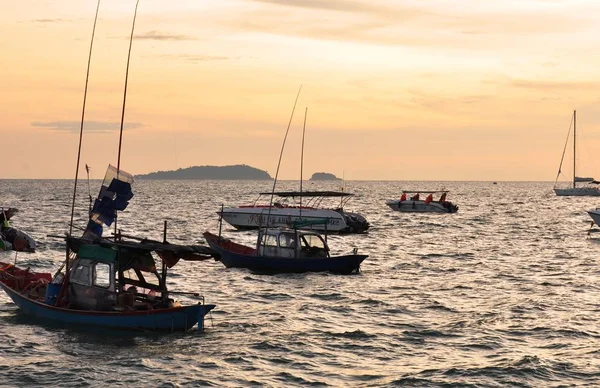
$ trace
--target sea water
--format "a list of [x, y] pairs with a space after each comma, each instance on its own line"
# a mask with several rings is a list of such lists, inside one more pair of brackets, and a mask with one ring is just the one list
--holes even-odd
[[[169, 272], [171, 290], [198, 292], [217, 307], [206, 319], [205, 333], [152, 334], [69, 327], [23, 316], [3, 291], [0, 295], [0, 385], [13, 386], [257, 386], [327, 385], [332, 386], [594, 386], [600, 384], [600, 235], [588, 234], [591, 220], [585, 211], [600, 205], [600, 197], [555, 197], [549, 182], [377, 182], [346, 182], [346, 191], [356, 193], [346, 209], [363, 213], [372, 225], [366, 235], [329, 236], [332, 253], [349, 253], [354, 248], [368, 255], [358, 275], [310, 274], [261, 275], [245, 269], [227, 269], [217, 261], [181, 262]], [[268, 181], [139, 181], [134, 184], [135, 195], [127, 211], [120, 213], [118, 224], [124, 233], [162, 240], [163, 220], [168, 220], [167, 240], [176, 243], [202, 243], [203, 231], [217, 232], [219, 206], [249, 204], [273, 183]], [[54, 272], [64, 258], [64, 240], [47, 236], [65, 234], [70, 217], [72, 182], [65, 180], [0, 180], [0, 205], [20, 208], [11, 224], [30, 233], [39, 243], [36, 254], [3, 252], [0, 260], [41, 271]], [[448, 199], [460, 206], [457, 214], [416, 214], [394, 212], [384, 204], [387, 199], [399, 199], [402, 190], [434, 190], [449, 189]], [[76, 229], [84, 227], [88, 206], [88, 183], [80, 181], [75, 218]], [[239, 232], [224, 224], [223, 234], [239, 242], [255, 244], [255, 232]], [[338, 190], [337, 182], [304, 183], [304, 188]], [[298, 182], [278, 183], [278, 190], [298, 190]], [[95, 197], [101, 182], [93, 180], [90, 191]], [[182, 303], [198, 303], [198, 298], [180, 297]]]

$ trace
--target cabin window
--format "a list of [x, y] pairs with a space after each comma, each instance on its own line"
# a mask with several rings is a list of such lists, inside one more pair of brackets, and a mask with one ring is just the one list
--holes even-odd
[[88, 286], [91, 284], [90, 279], [90, 267], [87, 265], [83, 265], [78, 262], [71, 272], [70, 281], [74, 283], [83, 285]]
[[304, 235], [302, 239], [302, 247], [314, 247], [318, 248], [325, 249], [325, 245], [323, 240], [319, 236], [315, 235]]
[[277, 245], [277, 241], [276, 236], [272, 235], [263, 235], [262, 238], [262, 245], [265, 246], [269, 246], [276, 247]]
[[279, 246], [282, 248], [290, 248], [292, 249], [296, 247], [296, 238], [294, 234], [287, 233], [283, 233], [279, 235]]
[[106, 263], [99, 262], [94, 265], [93, 270], [93, 280], [92, 285], [99, 287], [108, 288], [110, 285], [110, 265]]

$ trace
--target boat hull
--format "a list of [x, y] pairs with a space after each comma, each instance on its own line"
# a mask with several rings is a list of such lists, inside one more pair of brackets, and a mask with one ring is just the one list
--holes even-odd
[[598, 209], [593, 209], [586, 212], [590, 215], [590, 216], [595, 224], [599, 226], [600, 226], [600, 208], [596, 208]]
[[[365, 233], [370, 225], [362, 215], [355, 213], [345, 212], [341, 210], [325, 209], [304, 208], [300, 211], [299, 207], [272, 207], [269, 212], [269, 206], [252, 206], [250, 207], [226, 208], [222, 209], [222, 219], [234, 227], [241, 230], [251, 230], [268, 225], [275, 227], [283, 227], [291, 225], [294, 221], [305, 220], [309, 221], [312, 220], [327, 219], [328, 222], [326, 226], [322, 224], [314, 225], [307, 229], [323, 232], [344, 234], [347, 233]], [[218, 212], [220, 216], [221, 211]]]
[[245, 268], [260, 272], [277, 273], [327, 272], [347, 274], [360, 271], [360, 264], [369, 256], [355, 254], [322, 258], [288, 258], [268, 257], [236, 253], [222, 247], [219, 243], [219, 237], [210, 233], [206, 232], [204, 236], [211, 248], [217, 252], [219, 256], [218, 260], [222, 262], [227, 268]]
[[454, 213], [458, 211], [458, 207], [449, 202], [442, 203], [440, 202], [431, 202], [427, 203], [422, 200], [412, 201], [414, 200], [407, 200], [403, 201], [395, 200], [390, 200], [385, 202], [391, 209], [395, 211], [406, 212], [429, 213]]
[[69, 324], [95, 326], [117, 329], [155, 331], [187, 331], [198, 323], [198, 330], [202, 331], [204, 327], [204, 316], [216, 306], [199, 304], [195, 305], [145, 311], [115, 312], [76, 310], [52, 306], [26, 297], [0, 281], [0, 286], [20, 309], [24, 314], [44, 320], [51, 320]]
[[557, 196], [600, 196], [600, 190], [594, 187], [577, 187], [575, 188], [564, 188], [566, 189], [555, 188], [554, 190]]

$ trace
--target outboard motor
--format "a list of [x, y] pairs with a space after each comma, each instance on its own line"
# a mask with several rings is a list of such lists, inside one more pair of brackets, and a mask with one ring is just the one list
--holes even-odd
[[360, 214], [354, 213], [345, 213], [345, 219], [347, 224], [349, 228], [349, 233], [362, 233], [366, 231], [370, 226], [365, 217], [361, 216]]

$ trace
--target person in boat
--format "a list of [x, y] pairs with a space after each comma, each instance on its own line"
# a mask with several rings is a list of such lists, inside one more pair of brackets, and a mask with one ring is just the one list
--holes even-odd
[[410, 198], [413, 201], [418, 201], [420, 197], [419, 193], [417, 193]]
[[407, 198], [406, 193], [402, 193], [400, 200], [400, 202], [405, 201], [406, 201]]
[[431, 193], [426, 197], [425, 202], [425, 204], [429, 204], [433, 199], [433, 194]]
[[439, 202], [444, 203], [446, 202], [446, 193], [444, 192], [440, 197]]

